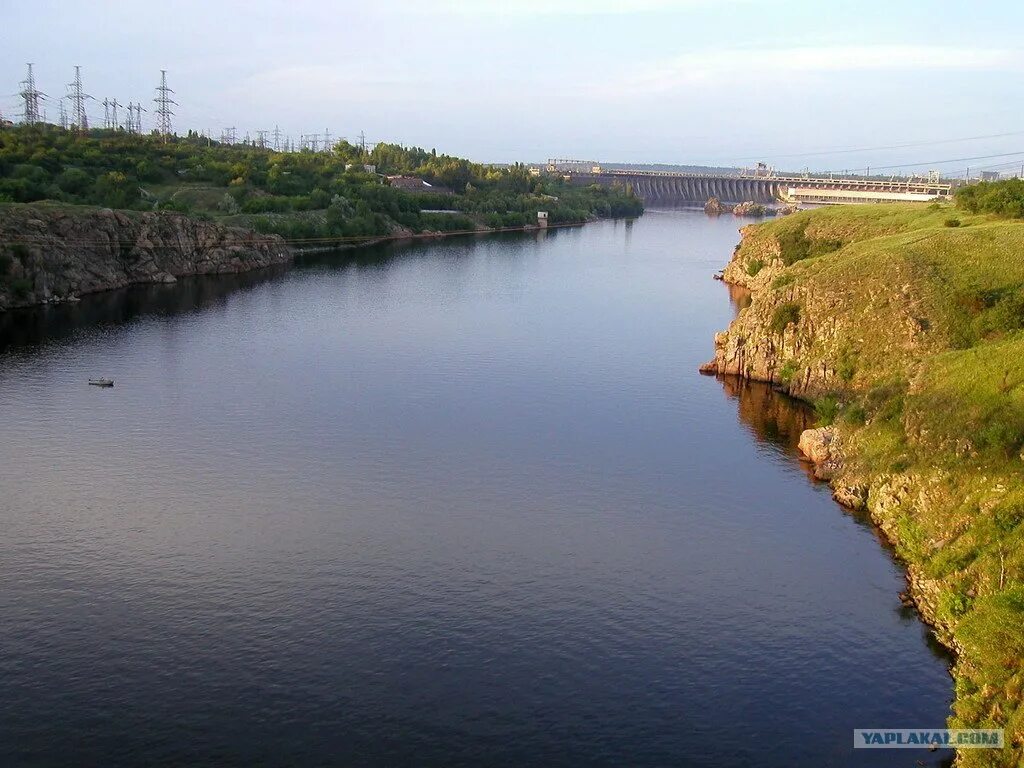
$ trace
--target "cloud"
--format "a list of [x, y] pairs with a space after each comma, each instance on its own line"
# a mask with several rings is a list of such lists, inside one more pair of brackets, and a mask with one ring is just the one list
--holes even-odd
[[829, 47], [798, 47], [783, 49], [741, 49], [692, 52], [658, 63], [613, 82], [596, 86], [594, 90], [619, 97], [624, 93], [651, 94], [667, 92], [688, 85], [703, 83], [729, 83], [740, 79], [765, 81], [780, 75], [867, 71], [1007, 71], [1024, 69], [1024, 51], [1017, 49], [977, 48], [917, 45], [873, 45], [861, 46], [842, 45]]

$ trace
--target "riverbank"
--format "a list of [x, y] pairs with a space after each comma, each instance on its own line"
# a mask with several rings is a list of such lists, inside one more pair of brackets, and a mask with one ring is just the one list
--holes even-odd
[[[187, 276], [240, 273], [291, 263], [297, 255], [348, 248], [367, 247], [393, 241], [433, 240], [446, 237], [514, 232], [544, 231], [534, 224], [496, 228], [480, 225], [468, 230], [414, 232], [399, 227], [386, 236], [347, 238], [315, 238], [287, 241], [279, 235], [261, 233], [177, 213], [103, 209], [94, 207], [49, 203], [18, 204], [0, 203], [0, 310], [78, 301], [83, 295], [135, 285], [170, 283]], [[552, 229], [584, 224], [572, 223], [550, 225]]]
[[821, 428], [804, 434], [801, 447], [816, 463], [816, 476], [831, 483], [837, 500], [851, 508], [866, 509], [908, 567], [908, 594], [941, 641], [956, 652], [956, 699], [949, 727], [1005, 727], [1007, 750], [967, 750], [957, 757], [964, 766], [1016, 766], [1024, 755], [1024, 490], [1020, 478], [1024, 428], [1024, 261], [1024, 222], [967, 215], [945, 206], [882, 205], [814, 210], [742, 230], [742, 240], [722, 275], [724, 281], [750, 289], [750, 303], [715, 341], [715, 358], [701, 370], [768, 382], [815, 405]]

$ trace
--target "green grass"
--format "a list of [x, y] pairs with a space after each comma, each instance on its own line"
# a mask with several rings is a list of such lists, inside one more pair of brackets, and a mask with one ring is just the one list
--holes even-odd
[[736, 257], [747, 273], [755, 260], [774, 270], [770, 287], [753, 293], [767, 335], [797, 328], [787, 343], [780, 378], [784, 383], [800, 371], [833, 371], [826, 387], [805, 393], [814, 402], [819, 424], [837, 424], [848, 448], [846, 479], [870, 487], [869, 506], [893, 540], [900, 557], [938, 584], [936, 618], [963, 649], [955, 670], [957, 698], [951, 723], [957, 727], [1005, 726], [1011, 748], [1002, 753], [969, 749], [960, 757], [964, 766], [1014, 766], [1024, 763], [1024, 403], [1024, 222], [961, 210], [952, 218], [950, 205], [903, 205], [827, 207], [762, 224], [746, 235]]

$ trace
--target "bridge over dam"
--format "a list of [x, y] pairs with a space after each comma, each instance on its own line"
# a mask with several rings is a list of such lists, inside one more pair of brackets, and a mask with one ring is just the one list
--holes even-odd
[[629, 170], [606, 170], [596, 166], [586, 171], [570, 170], [563, 173], [572, 184], [627, 187], [649, 204], [684, 205], [702, 205], [712, 196], [724, 203], [756, 202], [764, 204], [781, 203], [846, 204], [905, 201], [924, 202], [952, 195], [952, 185], [936, 179], [904, 178], [881, 179], [817, 177], [805, 176], [683, 173]]

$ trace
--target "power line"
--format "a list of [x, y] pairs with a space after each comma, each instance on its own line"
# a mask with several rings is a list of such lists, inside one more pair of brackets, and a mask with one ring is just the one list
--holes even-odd
[[887, 166], [876, 166], [874, 170], [883, 170], [918, 167], [928, 165], [940, 165], [955, 162], [963, 162], [988, 159], [1019, 156], [1024, 155], [1024, 151], [1015, 152], [947, 159], [945, 160], [934, 160], [917, 163], [904, 163]]
[[927, 141], [909, 142], [896, 144], [867, 147], [826, 150], [819, 150], [808, 152], [789, 154], [770, 154], [756, 157], [734, 158], [741, 161], [789, 159], [796, 158], [832, 155], [899, 149], [937, 145], [1024, 135], [1024, 131], [1015, 131], [1002, 133], [958, 138]]

